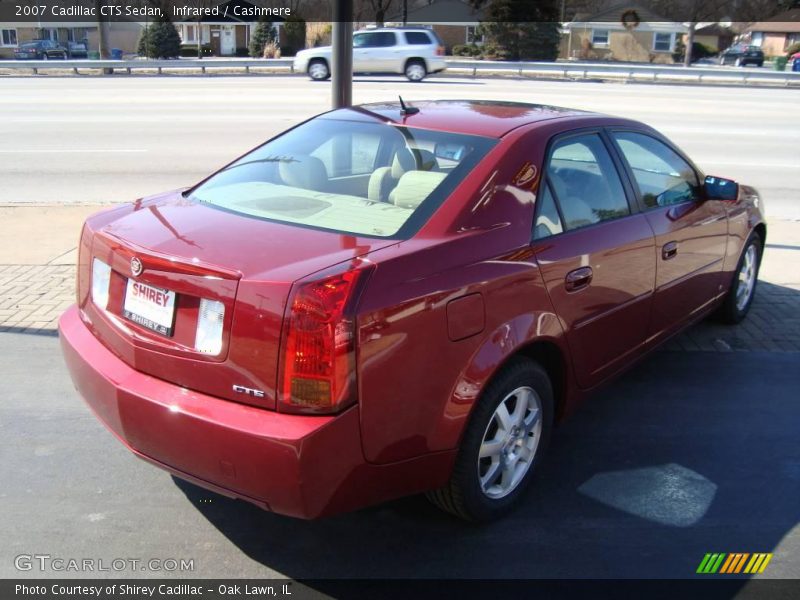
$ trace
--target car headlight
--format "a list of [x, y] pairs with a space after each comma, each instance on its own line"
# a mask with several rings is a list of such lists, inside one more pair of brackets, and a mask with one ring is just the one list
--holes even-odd
[[92, 300], [95, 305], [102, 310], [106, 310], [108, 305], [111, 271], [111, 267], [95, 257], [92, 264], [92, 286], [91, 290]]
[[213, 355], [219, 354], [222, 348], [222, 341], [224, 314], [224, 306], [221, 302], [207, 299], [201, 299], [198, 315], [195, 343], [195, 349], [201, 353]]

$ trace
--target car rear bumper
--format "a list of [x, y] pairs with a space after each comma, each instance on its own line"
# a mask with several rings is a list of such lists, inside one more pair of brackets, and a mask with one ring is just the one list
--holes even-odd
[[62, 350], [75, 387], [98, 418], [136, 455], [189, 481], [228, 496], [244, 499], [274, 512], [302, 518], [313, 518], [359, 507], [442, 485], [450, 472], [454, 453], [436, 453], [408, 461], [381, 466], [367, 464], [362, 455], [358, 407], [336, 416], [304, 416], [283, 414], [205, 395], [136, 371], [107, 349], [86, 327], [75, 305], [60, 318], [59, 327]]
[[443, 72], [446, 68], [446, 61], [442, 58], [428, 58], [427, 61], [427, 69], [429, 73], [436, 73]]

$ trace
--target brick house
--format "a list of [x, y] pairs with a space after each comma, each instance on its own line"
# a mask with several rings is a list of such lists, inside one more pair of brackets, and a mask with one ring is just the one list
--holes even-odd
[[590, 15], [576, 15], [573, 20], [562, 25], [562, 36], [559, 54], [560, 58], [638, 62], [669, 64], [675, 62], [672, 56], [677, 42], [688, 31], [688, 27], [682, 23], [672, 22], [646, 8], [630, 4], [618, 4], [612, 7]]
[[800, 8], [795, 8], [779, 14], [767, 20], [750, 24], [743, 30], [743, 40], [753, 45], [760, 46], [766, 56], [783, 56], [793, 44], [800, 43]]

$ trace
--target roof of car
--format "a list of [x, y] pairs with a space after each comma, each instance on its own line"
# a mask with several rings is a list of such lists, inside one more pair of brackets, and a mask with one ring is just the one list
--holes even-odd
[[584, 111], [554, 106], [504, 101], [470, 100], [455, 100], [415, 101], [405, 100], [405, 105], [419, 110], [413, 114], [402, 114], [400, 102], [372, 103], [328, 112], [328, 118], [356, 120], [375, 118], [400, 123], [407, 126], [492, 137], [500, 137], [522, 125], [570, 116], [585, 116], [594, 114]]

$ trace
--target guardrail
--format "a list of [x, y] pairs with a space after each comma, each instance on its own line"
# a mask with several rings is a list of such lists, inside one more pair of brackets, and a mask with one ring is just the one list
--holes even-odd
[[[553, 77], [572, 80], [607, 79], [627, 81], [732, 84], [764, 84], [790, 86], [800, 86], [800, 72], [718, 68], [628, 64], [623, 63], [519, 62], [449, 59], [445, 62], [449, 73], [463, 73], [475, 77], [481, 74], [512, 74], [522, 77]], [[164, 69], [172, 71], [199, 70], [203, 73], [219, 69], [242, 69], [247, 73], [254, 69], [293, 73], [293, 59], [267, 59], [234, 58], [228, 59], [130, 60], [52, 60], [24, 61], [12, 60], [0, 61], [0, 69], [32, 70], [34, 74], [47, 69], [68, 69], [77, 74], [82, 70], [95, 69], [123, 70], [129, 74], [134, 70], [154, 70], [161, 75]]]
[[644, 65], [616, 63], [611, 64], [559, 62], [555, 63], [453, 60], [447, 60], [447, 67], [450, 72], [462, 71], [470, 74], [474, 77], [480, 72], [512, 73], [521, 76], [532, 76], [557, 77], [567, 79], [615, 79], [629, 81], [660, 82], [712, 83], [757, 84], [800, 85], [800, 73], [762, 70], [746, 70], [709, 67], [690, 67], [662, 65]]
[[194, 70], [198, 69], [203, 73], [216, 69], [244, 69], [248, 74], [251, 68], [257, 68], [293, 72], [293, 59], [235, 59], [187, 59], [165, 60], [143, 60], [139, 59], [127, 60], [6, 60], [0, 61], [0, 69], [31, 70], [37, 75], [40, 70], [61, 69], [71, 70], [77, 75], [80, 70], [101, 69], [123, 70], [130, 74], [134, 70], [154, 70], [162, 75], [163, 69], [176, 70]]

